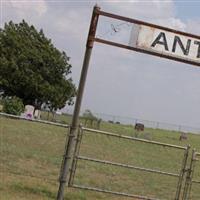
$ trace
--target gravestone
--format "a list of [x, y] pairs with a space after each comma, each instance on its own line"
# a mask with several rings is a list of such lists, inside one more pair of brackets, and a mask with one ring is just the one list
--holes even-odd
[[27, 119], [31, 119], [35, 116], [33, 115], [34, 113], [34, 106], [30, 105], [26, 105], [25, 107], [25, 111], [24, 115]]
[[35, 110], [34, 114], [34, 118], [39, 119], [40, 119], [41, 113], [41, 111], [39, 110]]

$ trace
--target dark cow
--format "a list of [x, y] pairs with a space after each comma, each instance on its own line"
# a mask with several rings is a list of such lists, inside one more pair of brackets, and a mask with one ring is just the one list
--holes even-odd
[[135, 126], [135, 130], [140, 131], [144, 131], [144, 124], [140, 123], [136, 123]]
[[179, 138], [180, 141], [185, 140], [187, 140], [187, 133], [181, 132], [181, 134]]

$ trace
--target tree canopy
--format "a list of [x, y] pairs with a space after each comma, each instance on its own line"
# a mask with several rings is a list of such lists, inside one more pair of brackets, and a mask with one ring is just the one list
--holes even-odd
[[72, 80], [69, 76], [72, 67], [69, 63], [69, 58], [65, 52], [60, 52], [44, 34], [42, 30], [37, 31], [35, 27], [29, 25], [23, 20], [20, 24], [15, 24], [11, 21], [5, 24], [4, 28], [0, 30], [0, 90], [4, 96], [10, 96], [8, 97], [16, 96], [22, 99], [23, 103], [32, 105], [39, 109], [43, 103], [49, 105], [50, 109], [56, 109], [64, 107], [66, 103], [71, 104], [76, 93], [75, 85], [73, 84]]

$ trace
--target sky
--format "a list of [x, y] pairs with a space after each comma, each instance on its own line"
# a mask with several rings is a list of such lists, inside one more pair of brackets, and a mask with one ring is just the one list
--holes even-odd
[[[95, 113], [102, 113], [120, 116], [151, 120], [196, 127], [200, 127], [200, 68], [190, 65], [176, 62], [165, 59], [105, 45], [95, 43], [92, 54], [81, 110], [89, 109]], [[5, 22], [12, 20], [17, 23], [24, 19], [30, 24], [34, 25], [38, 30], [42, 28], [46, 36], [52, 39], [53, 44], [59, 49], [66, 52], [70, 59], [72, 66], [72, 77], [77, 86], [78, 85], [83, 59], [88, 30], [93, 7], [96, 3], [100, 6], [102, 10], [131, 18], [134, 18], [198, 35], [200, 35], [200, 1], [175, 1], [171, 0], [167, 1], [162, 0], [142, 1], [137, 0], [133, 1], [128, 0], [120, 1], [52, 1], [43, 0], [27, 1], [1, 0], [1, 22], [0, 26], [3, 27]], [[130, 36], [131, 25], [112, 20], [107, 18], [101, 17], [98, 26], [97, 35], [102, 38], [125, 43], [128, 43]], [[118, 31], [117, 33], [113, 32], [113, 25]], [[66, 110], [72, 109], [66, 106]]]

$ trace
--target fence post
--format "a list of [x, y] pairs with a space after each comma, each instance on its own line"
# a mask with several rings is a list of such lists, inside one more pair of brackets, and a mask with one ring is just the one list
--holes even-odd
[[196, 160], [196, 153], [195, 149], [193, 149], [192, 154], [192, 155], [189, 168], [187, 174], [185, 185], [183, 195], [183, 200], [188, 200], [190, 199], [190, 195], [192, 184], [192, 180], [195, 166]]
[[156, 122], [156, 129], [160, 128], [159, 127], [159, 122]]
[[74, 137], [76, 137], [77, 133], [78, 119], [79, 117], [82, 100], [85, 84], [91, 55], [94, 43], [94, 40], [96, 32], [98, 21], [99, 15], [97, 11], [101, 9], [96, 5], [95, 5], [92, 16], [89, 30], [84, 59], [81, 74], [78, 90], [76, 101], [73, 114], [72, 123], [69, 135], [69, 139], [65, 150], [65, 155], [63, 159], [63, 164], [61, 168], [58, 193], [57, 194], [57, 200], [63, 200], [64, 198], [64, 190], [66, 182], [70, 172], [70, 168], [72, 164], [72, 159], [74, 147]]
[[78, 158], [77, 158], [79, 154], [80, 150], [81, 143], [82, 139], [83, 132], [82, 125], [79, 126], [78, 134], [76, 139], [76, 143], [74, 152], [72, 166], [70, 175], [69, 180], [69, 186], [72, 186], [73, 184], [75, 174], [77, 165]]
[[184, 179], [184, 176], [186, 172], [187, 163], [190, 147], [191, 146], [187, 146], [187, 149], [185, 151], [183, 160], [182, 165], [182, 167], [180, 173], [178, 182], [177, 186], [176, 197], [175, 195], [175, 200], [179, 200], [180, 198], [182, 187]]

